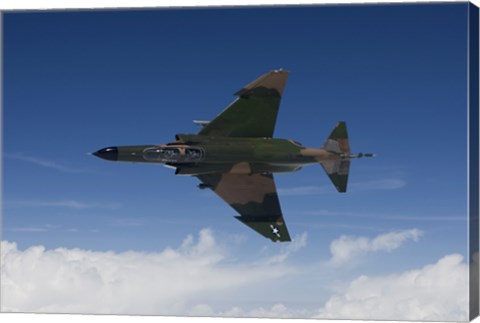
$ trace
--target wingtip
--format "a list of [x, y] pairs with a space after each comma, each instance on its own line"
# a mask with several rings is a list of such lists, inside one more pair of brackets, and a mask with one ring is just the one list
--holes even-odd
[[272, 70], [260, 76], [256, 79], [245, 86], [234, 94], [236, 96], [243, 96], [254, 92], [257, 88], [261, 87], [266, 88], [270, 90], [275, 90], [272, 92], [281, 97], [289, 75], [289, 72], [282, 69], [277, 70]]
[[288, 70], [283, 69], [285, 68], [278, 68], [280, 69], [275, 69], [270, 71], [270, 73], [287, 73], [287, 74], [291, 72]]

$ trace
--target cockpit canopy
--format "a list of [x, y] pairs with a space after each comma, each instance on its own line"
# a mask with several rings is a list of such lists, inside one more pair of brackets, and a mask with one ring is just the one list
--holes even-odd
[[204, 157], [204, 153], [203, 149], [194, 147], [173, 147], [156, 147], [148, 148], [143, 151], [143, 158], [148, 161], [154, 162], [171, 163], [189, 163], [201, 161]]

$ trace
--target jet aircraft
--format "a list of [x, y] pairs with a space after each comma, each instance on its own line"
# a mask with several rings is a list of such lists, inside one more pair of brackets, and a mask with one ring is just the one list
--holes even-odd
[[338, 192], [346, 192], [350, 163], [353, 158], [373, 157], [373, 154], [351, 154], [345, 122], [338, 122], [322, 146], [317, 148], [308, 148], [293, 140], [279, 139], [272, 138], [281, 99], [288, 76], [288, 72], [283, 70], [273, 70], [259, 77], [234, 94], [239, 97], [210, 122], [193, 120], [203, 128], [196, 134], [177, 134], [174, 141], [167, 144], [107, 147], [96, 151], [93, 155], [111, 161], [150, 163], [156, 163], [175, 168], [175, 175], [195, 176], [200, 180], [199, 189], [211, 189], [240, 214], [236, 218], [259, 233], [275, 242], [291, 241], [282, 213], [273, 176], [274, 173], [287, 173], [300, 170], [304, 165], [321, 164]]

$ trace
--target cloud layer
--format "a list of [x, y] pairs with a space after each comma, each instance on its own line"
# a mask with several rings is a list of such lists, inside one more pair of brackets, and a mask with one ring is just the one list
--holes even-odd
[[396, 231], [380, 235], [372, 239], [365, 237], [340, 236], [340, 238], [333, 241], [330, 246], [330, 250], [332, 255], [330, 262], [331, 265], [340, 265], [348, 262], [355, 258], [370, 252], [375, 252], [384, 251], [389, 252], [400, 247], [405, 242], [409, 240], [417, 241], [423, 232], [417, 229], [410, 229], [412, 230]]
[[[2, 300], [1, 311], [14, 312], [74, 313], [160, 314], [167, 315], [186, 314], [186, 304], [197, 302], [210, 293], [243, 286], [249, 286], [253, 288], [256, 283], [277, 279], [289, 273], [290, 269], [282, 264], [287, 256], [298, 248], [289, 249], [272, 259], [275, 267], [266, 263], [230, 264], [224, 260], [226, 253], [218, 247], [211, 231], [205, 229], [200, 232], [197, 242], [191, 235], [176, 249], [168, 248], [159, 253], [150, 253], [130, 252], [122, 253], [85, 251], [77, 249], [63, 249], [47, 250], [39, 246], [20, 251], [14, 243], [2, 242], [1, 275]], [[304, 244], [306, 240], [302, 238], [299, 243]]]
[[386, 276], [374, 277], [362, 276], [352, 281], [344, 292], [331, 297], [319, 312], [317, 318], [323, 318], [377, 319], [386, 320], [445, 321], [449, 320], [456, 321], [468, 321], [468, 268], [461, 255], [453, 254], [444, 257], [434, 264], [419, 269]]
[[[312, 318], [408, 320], [451, 320], [460, 321], [468, 319], [468, 268], [461, 255], [456, 254], [445, 256], [437, 262], [418, 269], [378, 276], [354, 275], [355, 279], [341, 280], [341, 276], [335, 276], [336, 267], [319, 263], [315, 265], [298, 263], [294, 268], [289, 258], [307, 245], [307, 234], [300, 235], [290, 244], [282, 245], [276, 252], [258, 260], [242, 260], [230, 255], [226, 249], [218, 243], [210, 229], [200, 230], [198, 237], [188, 236], [177, 248], [167, 248], [157, 253], [127, 252], [122, 253], [89, 251], [77, 249], [63, 249], [47, 250], [39, 245], [22, 251], [13, 243], [2, 241], [1, 246], [1, 311], [11, 312], [116, 314], [217, 316], [240, 317]], [[367, 252], [392, 251], [408, 240], [417, 239], [420, 233], [417, 229], [387, 233], [373, 238], [341, 237], [333, 241], [332, 259], [342, 262], [351, 261], [357, 255]], [[252, 305], [244, 300], [256, 292], [269, 291], [275, 295], [286, 292], [284, 287], [305, 283], [304, 277], [333, 276], [339, 281], [331, 295], [311, 295], [310, 305], [268, 299], [268, 295], [258, 298]], [[328, 301], [315, 304], [315, 300], [325, 296]]]

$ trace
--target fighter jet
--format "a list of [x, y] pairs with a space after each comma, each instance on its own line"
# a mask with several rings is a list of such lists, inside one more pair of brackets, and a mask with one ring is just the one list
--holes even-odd
[[261, 76], [234, 94], [239, 97], [211, 121], [193, 121], [203, 128], [196, 134], [177, 134], [173, 142], [157, 145], [119, 146], [103, 148], [92, 154], [98, 157], [112, 161], [147, 163], [156, 163], [175, 168], [175, 175], [196, 176], [200, 181], [199, 188], [212, 190], [234, 209], [239, 214], [236, 218], [265, 237], [275, 242], [291, 241], [282, 213], [274, 180], [273, 174], [298, 171], [304, 166], [312, 164], [321, 164], [338, 192], [346, 192], [350, 163], [353, 158], [372, 157], [373, 154], [351, 154], [345, 121], [339, 121], [322, 146], [317, 148], [308, 148], [294, 140], [278, 139], [273, 138], [274, 129], [281, 99], [288, 76], [288, 72], [283, 70], [273, 70]]

